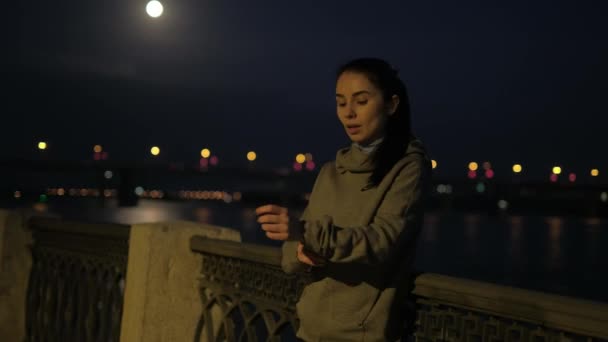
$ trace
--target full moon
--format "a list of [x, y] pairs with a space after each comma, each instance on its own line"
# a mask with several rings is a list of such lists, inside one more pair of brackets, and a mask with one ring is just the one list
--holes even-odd
[[156, 0], [153, 0], [148, 2], [146, 6], [146, 10], [147, 14], [151, 17], [156, 18], [161, 16], [163, 12], [163, 6], [160, 2]]

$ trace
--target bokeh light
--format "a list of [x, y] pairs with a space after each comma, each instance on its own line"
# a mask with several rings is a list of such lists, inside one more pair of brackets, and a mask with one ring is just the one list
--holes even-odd
[[590, 173], [592, 177], [596, 177], [599, 176], [599, 170], [597, 169], [592, 169]]
[[488, 161], [487, 161], [483, 163], [483, 168], [484, 170], [488, 170], [492, 168], [492, 166], [490, 162]]
[[554, 166], [552, 169], [553, 174], [560, 175], [562, 171], [561, 167], [557, 166]]
[[103, 149], [101, 145], [95, 145], [93, 149], [95, 153], [101, 153]]
[[293, 169], [298, 172], [301, 171], [302, 171], [302, 164], [297, 162], [296, 160], [293, 165]]
[[469, 179], [474, 179], [478, 176], [477, 175], [476, 171], [472, 170], [469, 170], [467, 175]]
[[499, 208], [499, 209], [504, 210], [506, 210], [508, 207], [508, 202], [505, 200], [501, 200], [503, 199], [499, 200], [497, 204]]
[[550, 176], [550, 181], [553, 182], [557, 182], [558, 178], [558, 175], [554, 173], [553, 172]]
[[219, 162], [219, 160], [217, 156], [212, 156], [210, 159], [210, 164], [213, 166], [217, 166]]
[[253, 151], [251, 151], [247, 153], [247, 159], [250, 161], [255, 161], [257, 157], [256, 153]]
[[38, 149], [43, 150], [45, 150], [47, 147], [47, 143], [45, 142], [39, 142], [38, 145]]
[[309, 172], [310, 171], [314, 170], [315, 166], [315, 164], [312, 160], [308, 160], [306, 163], [306, 168]]
[[306, 153], [305, 155], [306, 161], [313, 161], [313, 155], [310, 153]]
[[150, 153], [155, 156], [158, 156], [160, 153], [160, 148], [156, 146], [155, 146], [151, 148]]
[[209, 149], [205, 148], [201, 150], [201, 156], [204, 158], [209, 158], [210, 154], [211, 156], [211, 151]]
[[492, 169], [489, 169], [485, 170], [485, 177], [489, 179], [492, 179], [494, 176], [494, 171]]
[[306, 156], [303, 154], [298, 154], [295, 159], [297, 163], [302, 164], [306, 161]]
[[514, 164], [512, 168], [513, 172], [516, 173], [521, 173], [522, 171], [522, 165], [520, 164]]
[[437, 161], [433, 159], [434, 160], [431, 160], [432, 165], [432, 169], [436, 169], [438, 165]]
[[472, 171], [476, 171], [478, 168], [478, 163], [474, 162], [470, 162], [468, 165], [469, 170]]
[[570, 173], [569, 176], [569, 181], [571, 182], [575, 182], [576, 180], [576, 174], [574, 173]]

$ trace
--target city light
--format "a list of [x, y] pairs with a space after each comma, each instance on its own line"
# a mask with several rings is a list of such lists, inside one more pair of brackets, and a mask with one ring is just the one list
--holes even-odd
[[309, 172], [310, 171], [314, 170], [315, 166], [315, 164], [312, 160], [308, 160], [306, 163], [306, 168]]
[[103, 149], [101, 145], [95, 145], [93, 149], [95, 153], [101, 153]]
[[561, 167], [557, 166], [554, 166], [552, 169], [553, 174], [560, 175], [562, 171]]
[[570, 172], [569, 177], [570, 182], [575, 182], [576, 180], [576, 175], [575, 173], [571, 173]]
[[298, 172], [301, 171], [302, 171], [302, 164], [297, 162], [296, 160], [293, 165], [293, 169]]
[[599, 170], [597, 169], [592, 169], [590, 173], [592, 177], [596, 177], [599, 176]]
[[104, 172], [104, 178], [109, 179], [111, 179], [113, 176], [113, 172], [109, 170], [108, 170]]
[[491, 169], [487, 169], [485, 172], [485, 177], [489, 179], [492, 179], [494, 176], [494, 171]]
[[144, 189], [140, 186], [139, 186], [135, 188], [134, 193], [138, 196], [142, 196], [144, 192]]
[[212, 156], [210, 159], [210, 164], [213, 166], [217, 166], [219, 162], [219, 160], [217, 156]]
[[311, 153], [306, 153], [305, 155], [306, 161], [313, 161], [313, 157]]
[[201, 156], [204, 158], [209, 158], [210, 154], [211, 156], [211, 151], [209, 149], [205, 148], [201, 150]]
[[432, 169], [436, 169], [438, 165], [437, 161], [433, 159], [434, 160], [431, 160], [432, 165]]
[[478, 164], [475, 162], [470, 162], [468, 165], [469, 170], [472, 171], [476, 171], [478, 168]]
[[472, 170], [469, 170], [468, 173], [468, 178], [473, 179], [474, 179], [478, 176], [477, 175], [476, 171]]
[[247, 153], [247, 159], [250, 161], [255, 161], [257, 157], [256, 153], [253, 151], [251, 151]]
[[161, 16], [164, 10], [163, 6], [160, 2], [156, 0], [152, 0], [147, 3], [146, 7], [146, 11], [149, 16], [153, 18], [157, 18]]
[[491, 163], [487, 161], [483, 163], [483, 168], [484, 170], [488, 170], [492, 168]]
[[558, 175], [554, 173], [553, 172], [550, 176], [550, 181], [555, 183], [555, 181], [556, 183], [558, 179]]
[[505, 200], [499, 200], [497, 204], [499, 208], [499, 209], [504, 210], [506, 210], [508, 207], [508, 202]]
[[160, 150], [159, 147], [155, 146], [153, 147], [152, 147], [150, 151], [152, 155], [157, 156], [160, 154]]
[[45, 142], [39, 142], [38, 145], [38, 149], [43, 150], [45, 150], [47, 147], [47, 143]]
[[521, 173], [522, 171], [522, 165], [518, 164], [514, 164], [512, 168], [513, 172], [516, 173]]
[[482, 193], [484, 192], [486, 188], [484, 183], [481, 182], [476, 185], [476, 190], [478, 193]]
[[21, 191], [15, 191], [14, 193], [14, 197], [17, 198], [17, 199], [22, 197], [22, 195]]
[[306, 160], [306, 156], [303, 154], [298, 154], [295, 159], [298, 164], [303, 164]]
[[601, 201], [605, 203], [606, 202], [608, 201], [608, 193], [606, 192], [602, 192], [600, 196]]

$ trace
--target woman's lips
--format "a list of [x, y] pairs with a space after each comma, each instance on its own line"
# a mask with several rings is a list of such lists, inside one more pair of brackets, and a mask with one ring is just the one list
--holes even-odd
[[347, 132], [350, 134], [355, 134], [359, 133], [361, 126], [349, 126], [351, 127], [347, 127]]

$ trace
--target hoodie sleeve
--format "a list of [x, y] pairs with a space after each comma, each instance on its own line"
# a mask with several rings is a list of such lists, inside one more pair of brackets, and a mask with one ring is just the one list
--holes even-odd
[[[295, 240], [286, 240], [282, 245], [282, 251], [281, 266], [284, 272], [288, 274], [291, 274], [305, 271], [309, 266], [301, 262], [297, 258], [297, 246], [299, 241]], [[308, 207], [306, 207], [301, 217], [299, 222], [301, 222], [307, 218]]]
[[[290, 231], [295, 232], [294, 236], [284, 242], [281, 247], [282, 251], [281, 266], [285, 273], [291, 274], [308, 270], [309, 266], [301, 262], [297, 258], [297, 246], [299, 241], [301, 241], [302, 233], [302, 225], [305, 221], [310, 220], [308, 207], [307, 205], [301, 216], [298, 220], [292, 220], [290, 223]], [[325, 168], [329, 164], [325, 164], [321, 168], [313, 186], [311, 196], [312, 197], [318, 187], [319, 180]]]
[[402, 244], [415, 237], [419, 228], [417, 223], [421, 218], [422, 212], [420, 208], [426, 188], [427, 178], [430, 174], [430, 166], [426, 158], [415, 158], [409, 162], [399, 171], [381, 203], [373, 220], [369, 225], [353, 227], [339, 227], [334, 225], [331, 217], [325, 216], [320, 220], [311, 220], [302, 222], [303, 234], [301, 239], [305, 249], [317, 254], [330, 262], [337, 263], [355, 263], [378, 264], [386, 261], [395, 247]]

